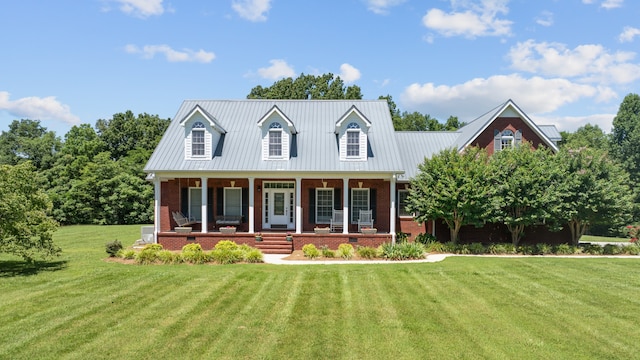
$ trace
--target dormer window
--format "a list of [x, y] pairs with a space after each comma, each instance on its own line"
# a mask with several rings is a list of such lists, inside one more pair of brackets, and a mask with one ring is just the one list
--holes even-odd
[[510, 130], [505, 130], [502, 132], [501, 141], [501, 149], [513, 148], [514, 142], [514, 135], [512, 131]]
[[192, 127], [191, 134], [191, 152], [193, 157], [200, 157], [205, 155], [205, 125], [201, 122], [195, 122]]
[[279, 122], [275, 122], [270, 125], [268, 134], [269, 138], [269, 158], [278, 158], [282, 157], [282, 126]]
[[355, 123], [350, 123], [347, 128], [346, 137], [347, 135], [347, 157], [360, 157], [360, 126]]
[[500, 131], [496, 129], [494, 132], [494, 152], [506, 149], [517, 147], [522, 143], [522, 131], [518, 129], [515, 133], [511, 130], [507, 129]]

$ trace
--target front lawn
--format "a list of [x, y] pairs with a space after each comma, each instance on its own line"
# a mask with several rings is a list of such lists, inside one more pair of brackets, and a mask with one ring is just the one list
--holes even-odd
[[529, 257], [510, 258], [454, 257], [438, 263], [363, 265], [309, 265], [291, 266], [260, 264], [216, 265], [127, 265], [105, 261], [104, 244], [117, 238], [127, 245], [139, 237], [140, 226], [77, 226], [61, 228], [54, 238], [64, 251], [62, 258], [30, 267], [11, 257], [0, 255], [0, 359], [96, 359], [107, 358], [160, 359], [254, 359], [312, 358], [393, 359], [524, 359], [635, 358], [640, 351], [640, 344], [636, 337], [640, 303], [640, 259]]

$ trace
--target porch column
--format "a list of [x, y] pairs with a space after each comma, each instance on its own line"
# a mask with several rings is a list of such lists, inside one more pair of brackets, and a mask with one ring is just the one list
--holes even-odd
[[161, 228], [160, 224], [161, 202], [161, 182], [158, 176], [156, 175], [153, 180], [154, 186], [154, 243], [158, 243], [158, 234]]
[[348, 203], [349, 195], [349, 178], [344, 178], [343, 181], [343, 234], [348, 234], [349, 230], [349, 207]]
[[302, 191], [301, 186], [301, 179], [302, 178], [298, 177], [294, 180], [296, 181], [295, 186], [296, 209], [295, 220], [296, 221], [295, 228], [295, 233], [298, 234], [302, 233], [302, 214], [301, 195]]
[[390, 181], [390, 232], [392, 236], [392, 244], [396, 244], [396, 176], [397, 175], [393, 174]]
[[207, 201], [208, 197], [207, 193], [208, 187], [208, 177], [201, 177], [201, 210], [202, 224], [202, 228], [201, 233], [208, 233], [208, 211]]
[[252, 176], [248, 178], [249, 184], [249, 192], [248, 207], [249, 205], [248, 213], [249, 211], [248, 217], [249, 233], [254, 233], [255, 229], [254, 222], [255, 217], [254, 210], [255, 192], [254, 187], [255, 180]]

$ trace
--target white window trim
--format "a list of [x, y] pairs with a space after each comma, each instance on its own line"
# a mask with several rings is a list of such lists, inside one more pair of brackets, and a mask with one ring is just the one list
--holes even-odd
[[[203, 128], [194, 128], [191, 132], [191, 157], [194, 158], [202, 158], [206, 156], [206, 130]], [[194, 141], [195, 137], [195, 133], [201, 133], [202, 141], [202, 143], [197, 143]], [[193, 145], [201, 145], [202, 153], [203, 154], [196, 154], [195, 151], [195, 146]]]
[[[277, 129], [269, 129], [267, 136], [268, 155], [269, 159], [280, 159], [284, 158], [284, 153], [283, 140], [284, 132], [281, 128], [279, 129], [275, 128]], [[280, 137], [280, 143], [279, 145], [280, 155], [272, 155], [271, 152], [271, 145], [272, 147], [271, 138], [271, 134], [273, 133], [279, 133]]]
[[330, 197], [331, 201], [330, 207], [332, 211], [334, 208], [334, 201], [335, 197], [334, 188], [316, 188], [315, 191], [316, 191], [315, 202], [315, 223], [318, 224], [330, 224], [332, 213], [328, 216], [327, 220], [319, 220], [318, 211], [319, 207], [318, 205], [319, 201], [319, 197], [318, 195], [319, 191], [330, 191], [331, 195]]
[[[349, 159], [360, 159], [361, 157], [360, 151], [361, 143], [361, 137], [362, 138], [360, 129], [348, 129], [345, 134], [346, 138], [346, 157]], [[350, 144], [349, 141], [349, 134], [357, 134], [357, 138], [358, 142], [355, 144]], [[355, 146], [356, 148], [357, 154], [353, 155], [354, 154], [349, 154], [349, 150], [350, 146]]]
[[[359, 219], [359, 210], [371, 210], [370, 192], [370, 188], [351, 188], [350, 209], [351, 215], [351, 223], [353, 224], [357, 224]], [[356, 209], [356, 208], [353, 203], [355, 198], [354, 193], [354, 192], [358, 191], [366, 191], [367, 195], [366, 196], [367, 205], [366, 209], [364, 209], [358, 208], [358, 213], [355, 213]]]

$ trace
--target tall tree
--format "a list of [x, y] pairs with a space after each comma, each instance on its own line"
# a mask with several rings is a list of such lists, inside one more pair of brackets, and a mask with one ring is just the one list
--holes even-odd
[[61, 143], [60, 139], [56, 137], [55, 132], [49, 131], [41, 125], [39, 120], [22, 119], [21, 121], [15, 120], [9, 125], [9, 130], [5, 131], [0, 134], [0, 164], [15, 165], [30, 160], [37, 170], [49, 169], [55, 161], [56, 156], [61, 147]]
[[615, 162], [608, 157], [605, 151], [586, 147], [575, 149], [563, 148], [556, 157], [559, 166], [564, 169], [561, 183], [560, 212], [552, 218], [560, 220], [568, 225], [572, 235], [572, 243], [578, 246], [579, 239], [591, 225], [604, 225], [613, 228], [618, 228], [628, 223], [631, 219], [633, 204], [633, 196], [628, 186], [629, 181], [628, 174]]
[[488, 210], [488, 202], [486, 201], [489, 191], [488, 183], [486, 182], [488, 157], [485, 149], [467, 148], [462, 154], [455, 149], [445, 150], [420, 164], [418, 175], [411, 182], [407, 208], [410, 212], [417, 212], [416, 220], [421, 223], [433, 219], [442, 219], [447, 225], [450, 231], [450, 239], [455, 243], [458, 239], [458, 233], [463, 225], [482, 225]]
[[609, 146], [609, 138], [598, 125], [587, 124], [577, 129], [574, 133], [563, 133], [562, 147], [577, 149], [583, 147], [588, 147], [593, 149], [608, 150]]
[[107, 120], [103, 119], [99, 119], [96, 123], [96, 127], [99, 137], [103, 142], [115, 160], [125, 157], [129, 151], [139, 148], [153, 151], [169, 124], [171, 119], [160, 119], [158, 115], [140, 114], [136, 117], [130, 110], [123, 113], [118, 113], [113, 115], [112, 119]]
[[345, 88], [344, 81], [338, 76], [336, 77], [331, 73], [315, 76], [302, 73], [297, 79], [287, 78], [277, 81], [271, 86], [266, 88], [259, 85], [253, 88], [247, 96], [248, 99], [311, 99], [315, 100], [326, 99], [362, 99], [361, 89], [356, 85], [352, 85]]
[[628, 94], [624, 99], [620, 106], [617, 114], [613, 121], [613, 127], [611, 137], [611, 153], [613, 157], [619, 161], [628, 172], [634, 184], [640, 180], [640, 96], [637, 94]]
[[42, 181], [34, 166], [29, 162], [24, 162], [14, 166], [8, 165], [0, 165], [0, 217], [0, 253], [9, 253], [19, 256], [28, 261], [33, 260], [38, 257], [48, 257], [59, 254], [60, 250], [53, 242], [53, 233], [57, 226], [56, 222], [50, 217], [51, 203], [48, 197], [41, 187]]

